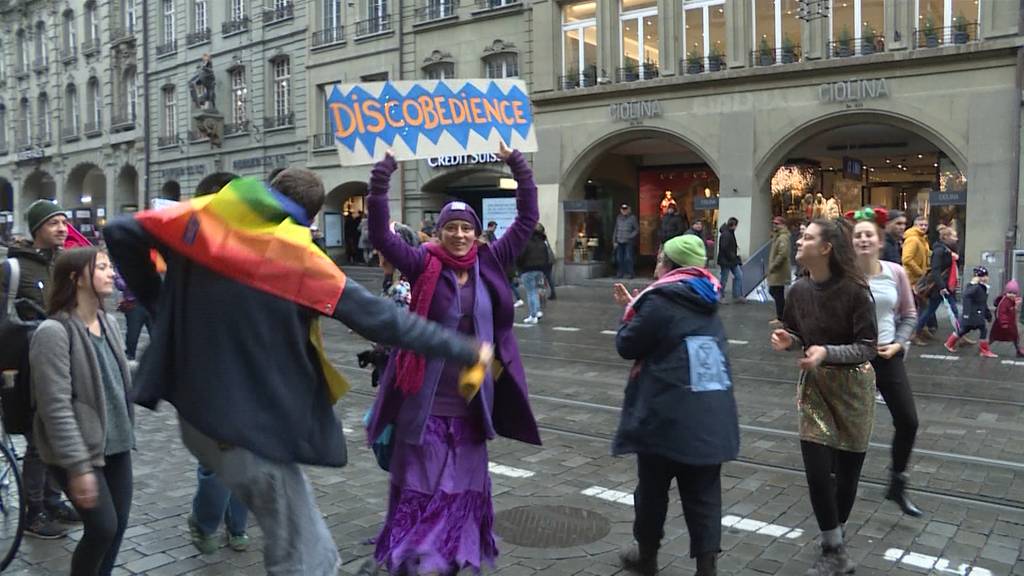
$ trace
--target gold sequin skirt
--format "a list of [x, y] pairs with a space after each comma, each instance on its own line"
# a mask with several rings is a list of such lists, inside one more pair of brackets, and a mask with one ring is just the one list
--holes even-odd
[[812, 370], [802, 372], [798, 385], [797, 404], [800, 416], [800, 439], [850, 452], [866, 452], [874, 425], [875, 397], [875, 373], [869, 362], [858, 366], [821, 366]]

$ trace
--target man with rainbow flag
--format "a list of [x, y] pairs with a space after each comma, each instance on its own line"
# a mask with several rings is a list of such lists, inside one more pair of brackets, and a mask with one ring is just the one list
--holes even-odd
[[[347, 464], [346, 440], [332, 407], [349, 385], [329, 363], [323, 349], [318, 317], [331, 316], [371, 340], [448, 358], [469, 366], [490, 363], [493, 350], [399, 309], [350, 280], [313, 242], [308, 224], [324, 202], [324, 185], [312, 171], [291, 167], [276, 175], [269, 187], [256, 179], [235, 179], [217, 193], [168, 208], [120, 217], [109, 223], [104, 233], [109, 250], [129, 287], [154, 317], [152, 343], [141, 359], [134, 394], [136, 403], [152, 409], [163, 399], [177, 408], [184, 443], [255, 515], [264, 535], [264, 567], [269, 574], [335, 575], [340, 557], [298, 464], [339, 467]], [[162, 281], [150, 257], [150, 248], [156, 248], [167, 263], [166, 274]]]

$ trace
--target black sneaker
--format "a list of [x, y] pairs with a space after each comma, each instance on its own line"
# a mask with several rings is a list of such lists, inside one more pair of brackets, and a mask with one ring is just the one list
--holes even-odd
[[26, 535], [37, 538], [47, 540], [54, 540], [67, 536], [68, 530], [55, 521], [49, 518], [46, 512], [40, 512], [28, 520], [27, 525], [24, 531]]
[[81, 517], [75, 509], [65, 502], [63, 502], [52, 508], [48, 508], [46, 512], [49, 517], [55, 521], [67, 524], [78, 524], [82, 523]]

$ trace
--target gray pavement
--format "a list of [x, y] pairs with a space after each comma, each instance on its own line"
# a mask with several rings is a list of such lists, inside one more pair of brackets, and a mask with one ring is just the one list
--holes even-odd
[[[498, 532], [502, 539], [497, 575], [621, 575], [616, 552], [631, 542], [632, 492], [636, 484], [634, 460], [608, 456], [629, 365], [615, 355], [613, 341], [620, 311], [610, 300], [610, 281], [560, 289], [538, 326], [516, 328], [545, 445], [536, 447], [499, 439], [490, 444]], [[884, 406], [880, 404], [857, 505], [847, 527], [850, 552], [859, 565], [857, 574], [1024, 575], [1024, 372], [1014, 359], [984, 360], [966, 351], [951, 356], [938, 344], [912, 350], [908, 368], [922, 422], [912, 472], [915, 502], [928, 513], [921, 519], [908, 518], [883, 497], [892, 425]], [[808, 499], [796, 440], [795, 359], [768, 350], [768, 305], [728, 305], [721, 310], [732, 344], [730, 350], [743, 429], [741, 459], [723, 467], [723, 550], [719, 573], [801, 575], [814, 560], [817, 530]], [[138, 410], [138, 449], [134, 455], [136, 486], [131, 522], [114, 574], [262, 574], [261, 535], [253, 524], [251, 551], [239, 554], [226, 549], [203, 557], [190, 544], [185, 523], [195, 485], [195, 462], [179, 441], [173, 408], [164, 404], [158, 412]], [[326, 342], [333, 359], [353, 381], [354, 389], [336, 408], [349, 433], [350, 465], [341, 469], [308, 469], [324, 514], [345, 561], [341, 572], [352, 575], [373, 551], [368, 541], [377, 534], [386, 509], [387, 479], [365, 447], [360, 421], [372, 398], [368, 372], [357, 368], [354, 355], [367, 344], [340, 325], [327, 325]], [[38, 575], [65, 574], [79, 531], [66, 540], [48, 542], [26, 539], [10, 573]], [[673, 498], [660, 560], [663, 575], [692, 575], [686, 528], [677, 499]], [[377, 285], [377, 271], [355, 268], [348, 273], [368, 285]]]

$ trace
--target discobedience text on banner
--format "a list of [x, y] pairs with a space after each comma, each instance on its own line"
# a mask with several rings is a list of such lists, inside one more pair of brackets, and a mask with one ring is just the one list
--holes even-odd
[[537, 148], [531, 104], [523, 81], [512, 79], [456, 79], [346, 84], [333, 85], [326, 101], [334, 139], [342, 165], [370, 164], [383, 157], [386, 149], [392, 149], [398, 160], [422, 159], [440, 156], [489, 153], [498, 149], [500, 141], [523, 152], [535, 152]]

